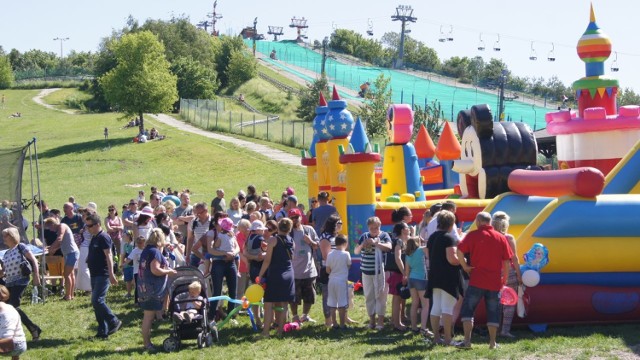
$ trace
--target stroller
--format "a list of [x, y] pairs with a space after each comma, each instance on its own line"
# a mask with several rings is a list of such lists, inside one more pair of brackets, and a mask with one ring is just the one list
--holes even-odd
[[176, 297], [181, 294], [188, 293], [188, 285], [195, 281], [200, 283], [202, 288], [200, 296], [204, 299], [202, 306], [198, 311], [198, 313], [191, 321], [183, 322], [172, 320], [172, 329], [169, 337], [164, 340], [163, 345], [163, 349], [168, 352], [178, 350], [181, 346], [182, 339], [197, 339], [197, 344], [199, 348], [210, 347], [214, 341], [218, 342], [218, 332], [215, 326], [210, 329], [208, 325], [208, 314], [210, 305], [208, 299], [210, 295], [209, 283], [199, 269], [192, 267], [176, 267], [177, 275], [172, 281], [170, 287], [170, 311], [179, 311], [181, 304], [193, 301], [193, 299], [183, 300], [176, 300]]

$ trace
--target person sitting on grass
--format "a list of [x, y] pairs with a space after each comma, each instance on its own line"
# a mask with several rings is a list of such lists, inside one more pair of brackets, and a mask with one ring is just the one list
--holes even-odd
[[203, 305], [204, 299], [201, 295], [202, 286], [199, 282], [195, 281], [188, 285], [188, 291], [177, 295], [175, 298], [177, 311], [173, 313], [174, 321], [190, 323], [199, 315], [199, 312]]
[[[335, 249], [328, 254], [326, 261], [326, 270], [329, 275], [327, 304], [331, 310], [332, 329], [346, 329], [346, 311], [349, 302], [348, 295], [348, 275], [351, 264], [351, 258], [349, 252], [346, 251], [347, 244], [347, 240], [342, 234], [335, 237]], [[336, 323], [336, 310], [338, 310], [339, 316], [340, 326]]]

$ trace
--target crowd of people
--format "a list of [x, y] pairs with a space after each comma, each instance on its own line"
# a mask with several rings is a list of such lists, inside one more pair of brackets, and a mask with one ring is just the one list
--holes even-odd
[[[239, 299], [253, 283], [265, 286], [263, 315], [254, 317], [265, 338], [274, 327], [280, 336], [287, 322], [317, 322], [309, 315], [320, 293], [326, 328], [340, 331], [355, 323], [348, 314], [354, 311], [348, 281], [351, 263], [350, 244], [354, 254], [359, 255], [362, 284], [369, 330], [384, 330], [388, 298], [391, 294], [390, 327], [399, 332], [412, 331], [439, 344], [470, 348], [474, 312], [481, 298], [485, 299], [490, 347], [495, 349], [497, 333], [509, 337], [514, 308], [505, 306], [500, 311], [499, 292], [504, 284], [515, 287], [522, 283], [513, 237], [508, 234], [509, 219], [506, 213], [478, 213], [476, 220], [477, 229], [464, 234], [456, 225], [456, 203], [446, 201], [427, 210], [420, 221], [414, 221], [412, 211], [406, 207], [395, 209], [392, 215], [393, 227], [389, 233], [383, 231], [380, 218], [368, 218], [366, 231], [357, 239], [347, 239], [342, 222], [327, 192], [322, 191], [311, 199], [308, 213], [289, 186], [276, 201], [266, 192], [258, 193], [251, 184], [226, 203], [224, 189], [219, 189], [209, 205], [202, 202], [191, 205], [190, 190], [176, 191], [152, 187], [148, 200], [143, 191], [121, 207], [111, 204], [106, 215], [101, 216], [95, 203], [80, 208], [73, 198], [63, 205], [63, 212], [54, 211], [42, 200], [36, 203], [44, 220], [33, 225], [43, 230], [48, 255], [64, 257], [64, 283], [62, 300], [72, 301], [77, 292], [89, 292], [98, 325], [96, 338], [104, 339], [120, 329], [122, 323], [105, 302], [109, 287], [122, 279], [126, 284], [126, 296], [143, 310], [142, 334], [145, 349], [153, 351], [150, 334], [153, 321], [169, 316], [183, 320], [191, 315], [169, 309], [168, 285], [178, 266], [188, 265], [199, 268], [211, 282], [212, 296], [221, 296], [225, 284], [228, 297]], [[20, 298], [32, 276], [34, 285], [40, 284], [36, 257], [23, 245], [16, 226], [9, 226], [1, 232], [8, 248], [2, 268], [8, 294], [6, 304], [0, 303], [0, 317], [4, 308], [14, 307], [35, 341], [42, 331], [20, 309]], [[237, 304], [228, 301], [226, 310], [215, 301], [211, 303], [210, 322], [227, 316]], [[453, 342], [453, 326], [459, 316], [463, 324], [464, 340]], [[26, 276], [19, 271], [22, 255], [33, 265], [33, 272]], [[26, 348], [16, 342], [16, 350]], [[255, 305], [253, 314], [261, 314]], [[0, 302], [4, 291], [0, 286]], [[409, 297], [412, 304], [404, 306]]]

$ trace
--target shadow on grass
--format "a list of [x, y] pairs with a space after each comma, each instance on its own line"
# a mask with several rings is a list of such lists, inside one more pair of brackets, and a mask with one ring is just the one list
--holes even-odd
[[59, 156], [71, 154], [78, 154], [91, 151], [100, 150], [106, 148], [120, 146], [126, 144], [131, 144], [132, 142], [131, 138], [116, 138], [107, 140], [102, 139], [70, 144], [65, 145], [50, 149], [39, 153], [39, 158], [43, 159], [46, 158], [53, 158]]
[[[111, 349], [106, 349], [104, 350], [95, 350], [83, 352], [79, 354], [74, 358], [78, 359], [96, 359], [108, 357], [113, 355], [114, 351]], [[122, 358], [129, 358], [130, 356], [135, 354], [140, 355], [145, 354], [145, 351], [141, 348], [137, 349], [118, 350], [118, 355]]]
[[70, 345], [71, 341], [64, 339], [53, 339], [45, 338], [38, 341], [30, 341], [28, 344], [29, 349], [36, 349], [57, 348], [63, 346]]

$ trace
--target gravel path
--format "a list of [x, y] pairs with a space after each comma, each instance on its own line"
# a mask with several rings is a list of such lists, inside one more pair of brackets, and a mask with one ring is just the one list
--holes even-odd
[[48, 104], [43, 101], [43, 97], [44, 97], [56, 91], [60, 90], [60, 88], [53, 88], [49, 89], [44, 89], [39, 92], [33, 99], [34, 102], [47, 108], [58, 111], [61, 111], [68, 114], [75, 114], [76, 112], [72, 110], [64, 109], [59, 109], [52, 105]]

